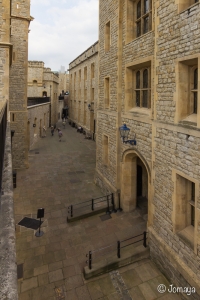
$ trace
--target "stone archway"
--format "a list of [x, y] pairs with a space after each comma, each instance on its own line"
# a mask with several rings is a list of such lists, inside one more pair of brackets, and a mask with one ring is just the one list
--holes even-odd
[[148, 165], [145, 159], [135, 150], [127, 150], [123, 155], [122, 159], [121, 186], [121, 203], [122, 207], [125, 212], [130, 212], [134, 210], [138, 207], [144, 209], [144, 215], [145, 213], [145, 207], [147, 212], [148, 207], [147, 205], [149, 189], [150, 175], [150, 170]]

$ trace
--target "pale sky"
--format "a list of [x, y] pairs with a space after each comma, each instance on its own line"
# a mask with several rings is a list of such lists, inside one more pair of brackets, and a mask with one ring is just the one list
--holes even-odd
[[42, 61], [45, 63], [45, 67], [50, 67], [52, 71], [59, 71], [62, 65], [67, 70], [70, 62], [83, 52], [98, 40], [98, 16], [99, 0], [31, 0], [31, 7], [30, 9], [31, 15], [35, 19], [30, 23], [29, 42], [29, 53], [28, 60]]

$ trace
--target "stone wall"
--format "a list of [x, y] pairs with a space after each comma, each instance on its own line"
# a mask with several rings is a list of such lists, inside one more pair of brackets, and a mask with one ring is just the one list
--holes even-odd
[[63, 100], [59, 100], [58, 107], [58, 117], [59, 115], [58, 120], [62, 120], [62, 111], [64, 107], [64, 101]]
[[13, 46], [12, 64], [10, 68], [9, 97], [9, 104], [11, 120], [11, 129], [15, 131], [15, 135], [13, 139], [12, 145], [12, 149], [13, 167], [16, 169], [20, 168], [24, 168], [28, 166], [28, 158], [27, 135], [27, 82], [28, 60], [28, 36], [29, 24], [31, 20], [30, 13], [30, 1], [25, 2], [22, 0], [19, 1], [13, 0], [11, 10], [11, 34], [10, 41]]
[[28, 122], [27, 127], [29, 139], [28, 141], [29, 149], [33, 149], [32, 148], [37, 140], [43, 136], [44, 136], [43, 127], [44, 125], [46, 129], [49, 127], [49, 117], [50, 107], [50, 103], [45, 103], [43, 104], [42, 104], [31, 106], [28, 107]]
[[12, 167], [11, 141], [10, 130], [10, 125], [8, 121], [7, 126], [4, 162], [3, 172], [2, 191], [0, 195], [0, 259], [0, 266], [1, 264], [0, 273], [0, 300], [18, 300], [17, 279], [16, 251], [15, 246], [15, 224], [14, 220], [13, 197]]
[[[199, 41], [200, 35], [198, 21], [200, 14], [200, 7], [198, 3], [192, 5], [188, 0], [184, 2], [185, 11], [182, 7], [183, 1], [176, 0], [162, 1], [152, 1], [151, 21], [151, 29], [138, 37], [134, 36], [135, 25], [134, 10], [135, 1], [128, 0], [118, 1], [108, 1], [100, 0], [99, 40], [99, 97], [97, 113], [97, 159], [95, 181], [101, 186], [104, 191], [120, 191], [122, 206], [127, 212], [133, 210], [135, 201], [137, 197], [137, 170], [135, 166], [135, 158], [146, 169], [148, 176], [148, 183], [145, 189], [148, 193], [148, 221], [147, 226], [151, 256], [172, 283], [178, 286], [195, 286], [197, 293], [192, 299], [198, 299], [200, 292], [199, 278], [200, 256], [200, 164], [199, 148], [200, 142], [200, 121], [199, 116], [200, 98], [198, 92], [197, 113], [191, 111], [193, 96], [194, 75], [193, 71], [200, 66], [200, 52]], [[136, 71], [148, 69], [150, 103], [149, 107], [137, 107], [136, 102]], [[123, 144], [119, 134], [119, 128], [125, 122], [130, 131], [129, 139], [135, 139], [137, 145]], [[109, 94], [109, 102], [106, 84], [110, 85]], [[105, 151], [109, 158], [105, 164]], [[107, 31], [110, 35], [109, 48], [106, 42], [109, 40]], [[200, 82], [198, 78], [198, 90], [200, 87]], [[192, 196], [192, 186], [194, 186], [194, 191]]]
[[74, 122], [85, 129], [85, 131], [95, 136], [96, 124], [96, 112], [98, 97], [98, 41], [89, 48], [81, 54], [69, 64], [69, 78], [70, 82], [69, 87], [69, 98], [68, 102], [69, 110], [69, 118]]
[[54, 124], [57, 122], [58, 118], [58, 103], [59, 83], [59, 77], [58, 73], [56, 73], [52, 72], [50, 68], [45, 68], [44, 66], [44, 62], [38, 61], [29, 61], [28, 64], [28, 97], [44, 97], [42, 96], [50, 97], [51, 101], [51, 123]]

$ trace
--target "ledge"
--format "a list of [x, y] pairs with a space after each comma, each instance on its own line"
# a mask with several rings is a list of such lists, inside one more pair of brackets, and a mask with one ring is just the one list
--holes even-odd
[[12, 167], [11, 144], [10, 129], [10, 125], [11, 124], [7, 123], [6, 139], [4, 160], [3, 175], [2, 189], [3, 193], [0, 196], [0, 260], [0, 300], [18, 300], [17, 281], [17, 270], [16, 259], [15, 236], [14, 209], [13, 208], [13, 194], [12, 171]]

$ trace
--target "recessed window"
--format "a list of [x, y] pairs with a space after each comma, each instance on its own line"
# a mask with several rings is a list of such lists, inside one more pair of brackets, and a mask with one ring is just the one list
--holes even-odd
[[193, 72], [194, 80], [192, 81], [194, 81], [192, 93], [193, 95], [192, 94], [193, 102], [193, 113], [197, 114], [197, 104], [198, 88], [198, 70], [196, 67]]
[[195, 226], [196, 208], [195, 210], [196, 202], [196, 193], [195, 191], [196, 187], [195, 182], [192, 181], [178, 174], [176, 174], [176, 187], [175, 191], [174, 212], [174, 230], [187, 244], [193, 248], [194, 246], [194, 236]]
[[110, 49], [110, 39], [111, 41], [110, 36], [110, 21], [106, 24], [105, 29], [105, 50], [107, 53]]
[[95, 78], [94, 77], [94, 63], [92, 63], [91, 66], [91, 79]]
[[190, 121], [191, 125], [195, 126], [197, 125], [198, 103], [198, 60], [197, 58], [193, 58], [193, 59], [181, 61], [178, 64], [178, 69], [176, 73], [177, 75], [177, 80], [178, 98], [176, 112], [176, 121], [183, 123], [185, 122], [189, 123]]
[[150, 94], [150, 83], [149, 76], [150, 78], [150, 73], [149, 69], [140, 70], [136, 71], [136, 87], [135, 92], [136, 106], [139, 107], [149, 108], [151, 107]]
[[137, 3], [137, 15], [136, 24], [137, 32], [136, 36], [138, 37], [146, 33], [151, 30], [151, 24], [150, 20], [151, 12], [151, 1], [149, 0], [139, 0]]
[[105, 104], [105, 108], [109, 108], [110, 102], [110, 78], [108, 77], [104, 79], [104, 90]]
[[108, 165], [108, 136], [104, 135], [103, 138], [103, 161], [104, 165]]
[[127, 0], [127, 12], [126, 33], [126, 42], [129, 42], [138, 37], [148, 32], [152, 29], [152, 0], [138, 0], [140, 1], [134, 0]]

